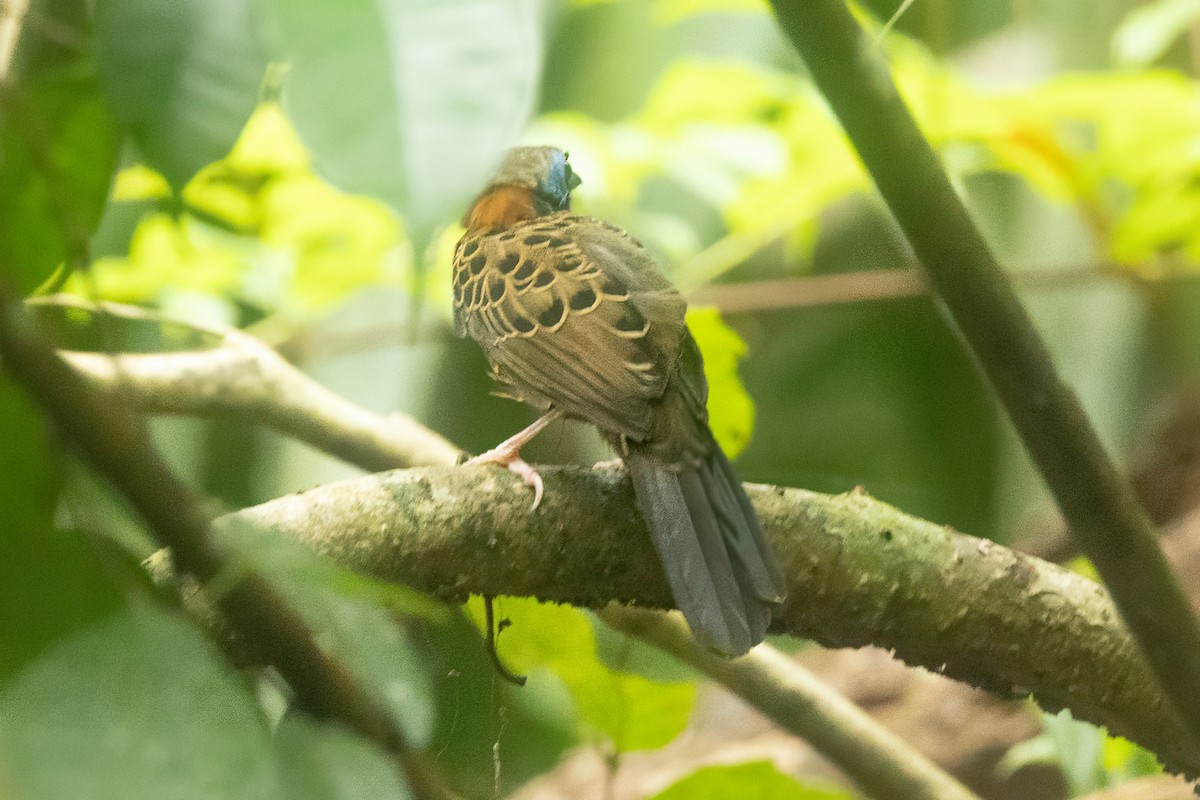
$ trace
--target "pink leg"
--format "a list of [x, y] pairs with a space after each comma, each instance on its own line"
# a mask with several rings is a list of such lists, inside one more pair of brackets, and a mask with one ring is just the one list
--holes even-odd
[[561, 412], [556, 409], [552, 409], [525, 429], [506, 440], [494, 448], [465, 462], [468, 465], [493, 464], [504, 467], [520, 477], [528, 485], [534, 488], [535, 497], [531, 510], [536, 509], [540, 503], [544, 489], [543, 482], [536, 469], [520, 458], [520, 449], [550, 424], [561, 416]]
[[608, 460], [596, 462], [592, 466], [591, 470], [602, 471], [622, 469], [624, 467], [624, 463], [623, 459], [618, 457]]

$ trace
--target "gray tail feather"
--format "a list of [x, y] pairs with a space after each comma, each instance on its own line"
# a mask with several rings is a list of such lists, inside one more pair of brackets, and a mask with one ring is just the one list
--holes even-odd
[[632, 477], [638, 504], [647, 522], [675, 600], [698, 640], [713, 650], [728, 655], [741, 655], [763, 639], [771, 617], [771, 606], [784, 598], [784, 578], [770, 551], [751, 505], [724, 455], [714, 446], [714, 456], [699, 468], [674, 472], [647, 454], [631, 451], [624, 459]]
[[726, 534], [733, 543], [736, 556], [741, 562], [745, 572], [752, 580], [757, 599], [770, 603], [781, 603], [786, 597], [787, 585], [785, 576], [768, 543], [756, 513], [739, 479], [726, 456], [714, 442], [713, 455], [707, 464], [706, 481], [710, 480], [717, 488], [711, 492], [724, 494], [725, 501], [718, 506], [718, 510], [731, 509]]

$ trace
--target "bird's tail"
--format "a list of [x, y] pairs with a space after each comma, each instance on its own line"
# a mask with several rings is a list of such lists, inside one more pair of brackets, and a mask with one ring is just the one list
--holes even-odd
[[729, 462], [714, 441], [711, 456], [699, 467], [673, 471], [649, 453], [632, 449], [624, 459], [633, 481], [638, 504], [644, 515], [675, 600], [697, 639], [710, 649], [726, 655], [741, 655], [763, 640], [770, 619], [772, 606], [782, 601], [786, 593], [784, 577], [769, 548], [756, 515]]

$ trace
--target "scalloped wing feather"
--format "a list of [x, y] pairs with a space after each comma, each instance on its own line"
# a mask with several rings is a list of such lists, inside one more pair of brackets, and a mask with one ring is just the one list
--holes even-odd
[[569, 415], [594, 423], [605, 432], [641, 441], [651, 434], [654, 402], [663, 397], [684, 336], [684, 301], [659, 273], [643, 247], [608, 223], [563, 212], [518, 225], [502, 233], [463, 238], [455, 255], [454, 297], [456, 329], [480, 342], [502, 379], [519, 397], [536, 405], [554, 404]]

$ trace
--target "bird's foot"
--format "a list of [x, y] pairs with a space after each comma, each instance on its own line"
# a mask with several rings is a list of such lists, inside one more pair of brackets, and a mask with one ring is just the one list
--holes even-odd
[[536, 510], [540, 503], [544, 492], [544, 485], [541, 477], [535, 468], [520, 457], [519, 448], [510, 447], [505, 443], [465, 462], [466, 465], [493, 465], [502, 466], [521, 478], [523, 482], [533, 488], [535, 494], [533, 503], [530, 510]]
[[544, 490], [543, 482], [536, 469], [520, 458], [520, 449], [552, 422], [562, 416], [558, 409], [550, 409], [547, 413], [526, 428], [485, 453], [463, 462], [470, 465], [492, 464], [503, 466], [518, 476], [528, 485], [534, 488], [535, 498], [531, 510], [535, 510], [540, 504]]
[[624, 468], [624, 460], [621, 458], [615, 458], [603, 461], [599, 461], [593, 464], [591, 468], [594, 471], [599, 471], [618, 470]]

